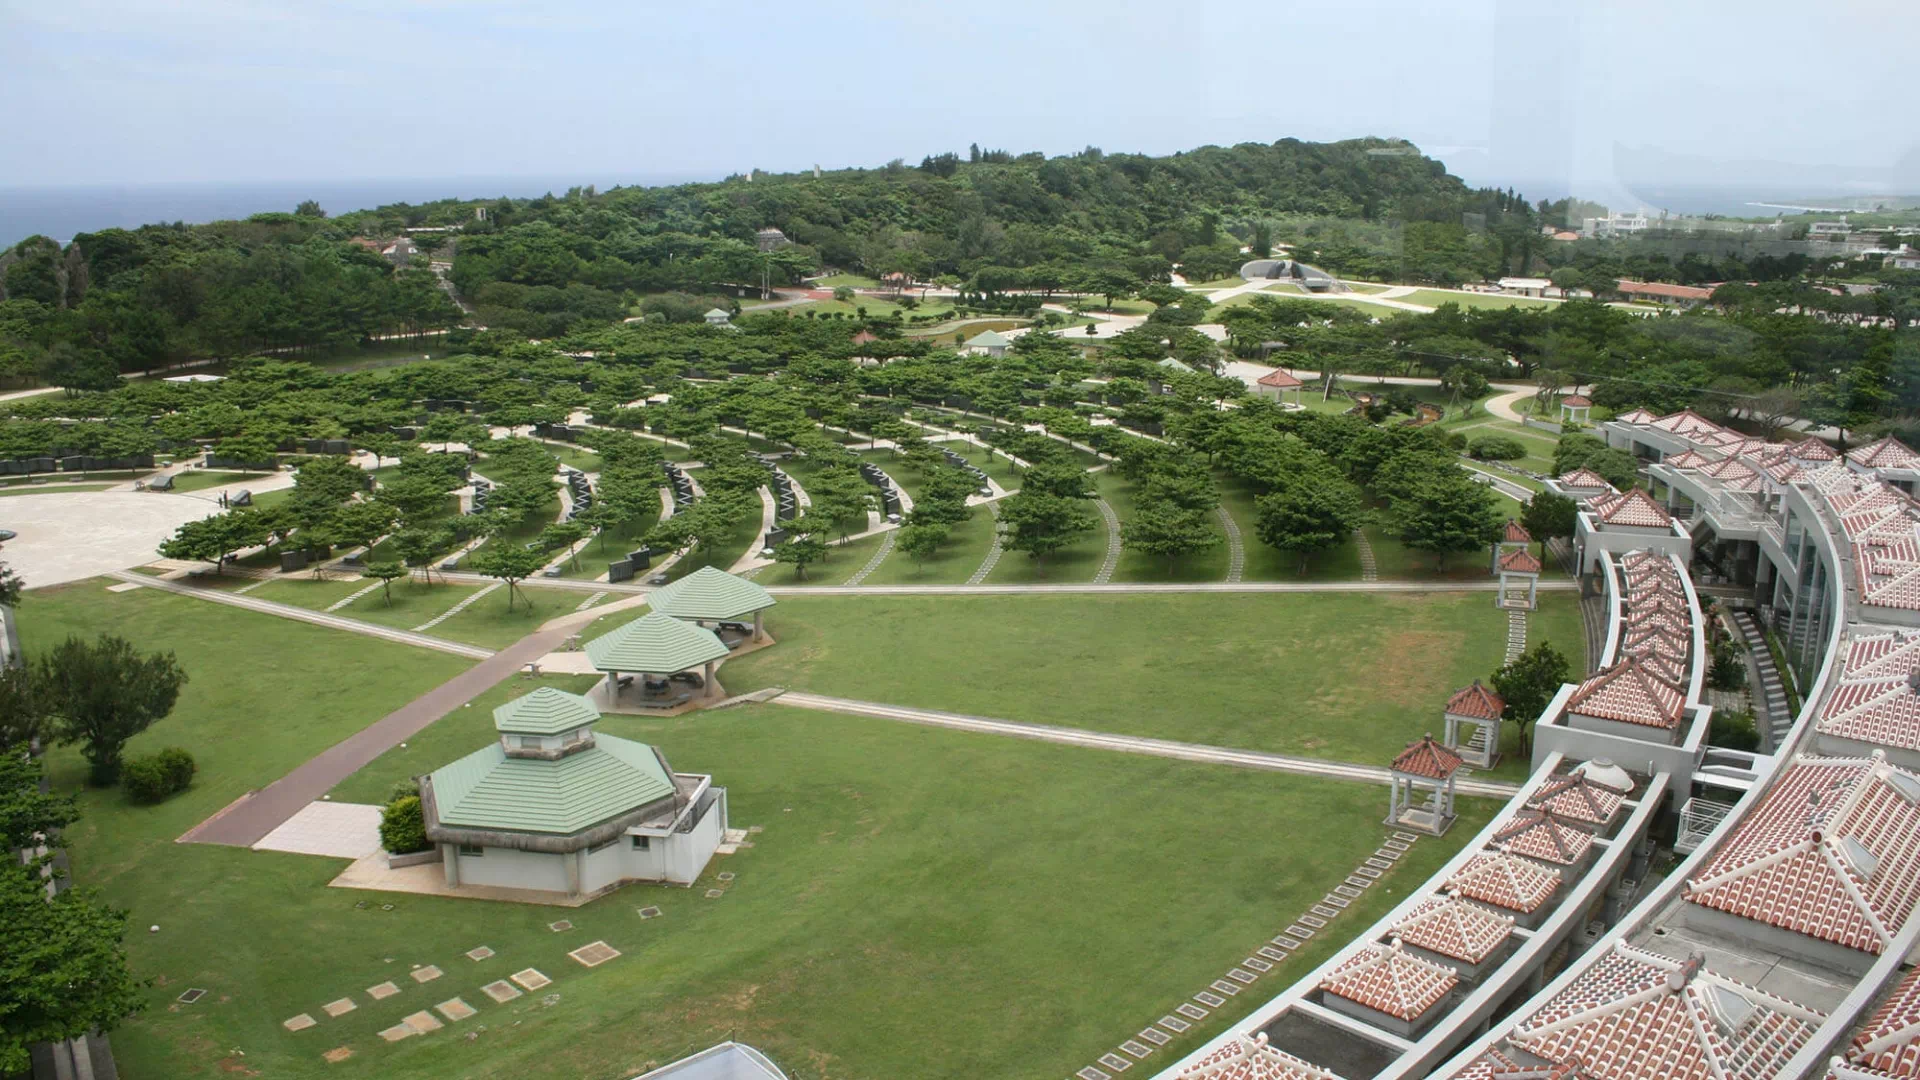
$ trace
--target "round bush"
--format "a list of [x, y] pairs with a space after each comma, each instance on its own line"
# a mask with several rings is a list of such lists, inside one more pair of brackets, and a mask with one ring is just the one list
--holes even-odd
[[406, 854], [428, 850], [432, 846], [426, 835], [421, 799], [416, 795], [398, 798], [387, 805], [383, 813], [380, 831], [383, 846], [390, 854]]
[[157, 803], [189, 787], [196, 770], [193, 758], [185, 749], [174, 747], [165, 749], [155, 754], [126, 760], [122, 770], [122, 781], [130, 797], [140, 803]]
[[1488, 435], [1474, 439], [1469, 445], [1468, 453], [1474, 458], [1484, 460], [1517, 460], [1526, 456], [1526, 447], [1518, 439], [1501, 435]]

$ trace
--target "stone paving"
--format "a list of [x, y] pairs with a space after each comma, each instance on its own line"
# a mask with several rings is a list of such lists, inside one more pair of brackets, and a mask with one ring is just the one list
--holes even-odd
[[196, 497], [149, 492], [101, 492], [39, 493], [7, 497], [0, 506], [0, 525], [19, 534], [6, 542], [6, 560], [31, 586], [40, 587], [89, 578], [152, 561], [156, 547], [181, 525], [219, 513], [217, 504]]
[[496, 582], [467, 596], [444, 612], [422, 624], [412, 628], [412, 632], [419, 633], [429, 630], [460, 613], [484, 597], [505, 586], [505, 582]]
[[849, 586], [861, 585], [867, 577], [876, 571], [893, 550], [898, 535], [899, 529], [890, 529], [883, 533], [881, 541], [870, 559], [858, 570], [851, 575], [843, 584]]
[[309, 804], [252, 845], [252, 849], [353, 859], [359, 859], [382, 851], [379, 830], [382, 808], [374, 805], [324, 801], [317, 801]]
[[1237, 583], [1243, 580], [1246, 557], [1246, 552], [1243, 537], [1235, 518], [1224, 506], [1218, 506], [1216, 511], [1221, 523], [1228, 547], [1229, 563], [1225, 580], [1229, 583]]
[[1509, 610], [1508, 615], [1509, 622], [1505, 656], [1507, 663], [1516, 659], [1524, 652], [1526, 645], [1528, 623], [1527, 612], [1523, 610]]
[[[376, 580], [371, 583], [323, 609], [327, 613], [337, 612], [350, 606], [360, 599], [382, 588], [386, 583], [382, 581]], [[242, 591], [249, 590], [258, 586], [247, 586]]]
[[[1074, 1075], [1082, 1080], [1112, 1080], [1113, 1075], [1128, 1069], [1217, 1010], [1231, 1004], [1231, 1000], [1277, 966], [1348, 906], [1350, 899], [1338, 893], [1342, 888], [1356, 898], [1372, 881], [1362, 877], [1358, 886], [1339, 886], [1289, 926], [1215, 980], [1144, 1029], [1118, 1044], [1117, 1050], [1101, 1054], [1094, 1063], [1078, 1070]], [[1418, 839], [1417, 834], [1395, 830], [1355, 871], [1370, 871], [1374, 879], [1380, 874], [1367, 864], [1391, 865]]]
[[1004, 524], [1000, 521], [1001, 515], [997, 502], [990, 502], [985, 504], [994, 520], [992, 541], [989, 550], [980, 565], [965, 583], [970, 586], [982, 584], [997, 564], [1004, 552]]
[[1094, 575], [1093, 584], [1106, 584], [1110, 583], [1122, 551], [1121, 526], [1117, 515], [1112, 506], [1105, 499], [1097, 499], [1096, 506], [1105, 524], [1107, 536], [1107, 545], [1104, 561]]
[[1379, 578], [1375, 554], [1363, 530], [1356, 530], [1353, 534], [1358, 554], [1361, 571], [1361, 581], [1366, 582], [1377, 582]]

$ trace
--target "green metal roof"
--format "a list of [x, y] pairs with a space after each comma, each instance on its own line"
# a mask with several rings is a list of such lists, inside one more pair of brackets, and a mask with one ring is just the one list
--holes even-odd
[[502, 732], [535, 735], [553, 735], [594, 723], [600, 716], [598, 709], [584, 696], [566, 692], [550, 686], [543, 686], [530, 693], [496, 708], [493, 713], [497, 730]]
[[445, 826], [556, 834], [574, 834], [673, 794], [674, 781], [650, 745], [597, 733], [593, 747], [555, 759], [509, 757], [498, 742], [438, 769], [430, 777], [438, 820]]
[[985, 330], [970, 339], [964, 344], [969, 347], [1007, 347], [1010, 343], [1009, 339], [994, 330]]
[[655, 611], [586, 643], [585, 651], [596, 669], [604, 671], [668, 674], [698, 667], [708, 661], [725, 657], [729, 650], [712, 631]]
[[651, 610], [686, 620], [727, 620], [739, 618], [771, 606], [776, 602], [764, 587], [711, 566], [706, 566], [652, 593], [647, 601]]
[[1167, 357], [1157, 362], [1157, 366], [1185, 373], [1194, 373], [1196, 369], [1184, 362], [1172, 357]]
[[724, 309], [720, 309], [716, 307], [708, 310], [705, 314], [705, 318], [711, 318], [715, 316], [719, 316], [723, 318], [731, 318], [731, 313]]

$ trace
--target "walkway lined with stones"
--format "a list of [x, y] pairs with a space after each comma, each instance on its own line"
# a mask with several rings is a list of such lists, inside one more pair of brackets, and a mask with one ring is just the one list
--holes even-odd
[[1104, 560], [1093, 579], [1093, 584], [1106, 584], [1110, 582], [1116, 569], [1122, 548], [1120, 522], [1112, 506], [1104, 499], [1096, 499], [1096, 505], [1104, 521], [1107, 534], [1107, 546]]
[[[876, 703], [789, 690], [774, 700], [783, 705], [980, 733], [1033, 739], [1046, 742], [1257, 770], [1292, 773], [1383, 785], [1389, 783], [1390, 771], [1383, 767], [1110, 733]], [[1460, 795], [1506, 799], [1519, 791], [1518, 785], [1489, 781], [1470, 781], [1457, 785]]]
[[1243, 578], [1246, 555], [1242, 534], [1234, 517], [1224, 506], [1217, 506], [1216, 510], [1221, 522], [1228, 546], [1229, 556], [1229, 563], [1225, 581], [1229, 583], [1239, 583]]
[[444, 612], [430, 620], [413, 628], [414, 633], [429, 630], [463, 611], [484, 597], [504, 587], [505, 582], [497, 582], [468, 595]]
[[1508, 631], [1505, 655], [1505, 661], [1510, 663], [1517, 659], [1525, 650], [1526, 646], [1528, 620], [1526, 611], [1517, 609], [1508, 611]]
[[1383, 878], [1418, 839], [1417, 834], [1394, 830], [1371, 855], [1367, 856], [1355, 869], [1309, 910], [1215, 980], [1157, 1020], [1074, 1074], [1080, 1080], [1111, 1080], [1191, 1028], [1280, 965], [1364, 895], [1364, 891]]
[[582, 601], [575, 609], [576, 612], [584, 611], [590, 608], [609, 595], [607, 591], [602, 590], [600, 591], [595, 591]]
[[982, 585], [1004, 553], [1003, 541], [1004, 537], [1000, 509], [996, 502], [985, 503], [994, 521], [992, 538], [989, 549], [981, 564], [967, 580], [966, 585], [970, 587]]
[[861, 568], [848, 577], [843, 584], [847, 586], [860, 586], [869, 575], [871, 575], [892, 552], [898, 533], [898, 529], [889, 529], [884, 532], [880, 543], [871, 557]]
[[1353, 534], [1358, 553], [1362, 582], [1379, 582], [1376, 558], [1370, 543], [1363, 530], [1356, 530]]
[[[323, 609], [327, 613], [335, 612], [351, 606], [355, 602], [382, 587], [386, 583], [377, 580]], [[244, 588], [249, 590], [258, 586], [248, 586]]]
[[484, 659], [494, 655], [490, 650], [426, 635], [299, 607], [216, 590], [182, 585], [132, 571], [117, 571], [107, 575], [120, 581], [244, 609], [383, 639], [397, 643], [432, 649], [474, 659]]

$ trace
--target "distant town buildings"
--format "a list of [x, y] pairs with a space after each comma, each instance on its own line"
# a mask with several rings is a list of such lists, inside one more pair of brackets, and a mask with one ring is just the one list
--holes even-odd
[[1600, 238], [1641, 233], [1653, 226], [1645, 210], [1631, 213], [1614, 212], [1603, 218], [1588, 217], [1583, 220], [1582, 235], [1589, 238]]

